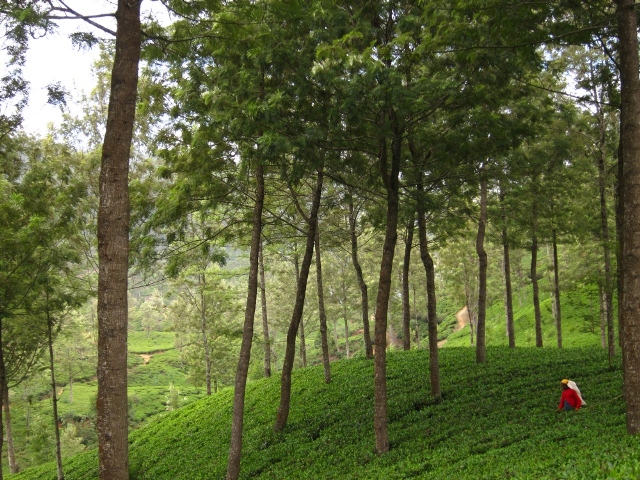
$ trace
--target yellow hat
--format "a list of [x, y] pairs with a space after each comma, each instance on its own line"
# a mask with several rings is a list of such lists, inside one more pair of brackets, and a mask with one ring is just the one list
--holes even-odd
[[570, 382], [569, 381], [568, 379], [564, 379], [560, 381], [562, 382], [561, 383], [566, 385]]

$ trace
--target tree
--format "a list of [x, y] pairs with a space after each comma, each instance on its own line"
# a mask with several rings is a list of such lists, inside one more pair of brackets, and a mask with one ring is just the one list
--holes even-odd
[[129, 229], [130, 211], [128, 187], [129, 161], [135, 116], [139, 63], [141, 47], [140, 3], [131, 3], [126, 0], [118, 0], [116, 42], [107, 120], [102, 153], [102, 162], [100, 174], [100, 202], [98, 214], [98, 250], [99, 264], [98, 297], [98, 368], [97, 427], [99, 447], [99, 475], [101, 479], [128, 479], [128, 427], [127, 364], [127, 329], [128, 315], [127, 296], [129, 256]]
[[640, 308], [640, 275], [640, 194], [638, 187], [640, 183], [640, 80], [639, 75], [636, 6], [634, 0], [616, 0], [618, 25], [621, 98], [620, 133], [620, 155], [619, 160], [622, 164], [622, 194], [623, 212], [622, 251], [621, 333], [623, 345], [624, 393], [627, 408], [627, 430], [631, 435], [640, 432], [640, 330], [637, 312]]

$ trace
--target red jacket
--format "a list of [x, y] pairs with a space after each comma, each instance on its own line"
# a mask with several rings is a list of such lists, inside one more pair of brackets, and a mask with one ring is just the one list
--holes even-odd
[[576, 392], [570, 388], [567, 388], [563, 390], [558, 408], [563, 409], [565, 402], [567, 403], [576, 410], [580, 410], [579, 409], [581, 405], [581, 401], [580, 398]]

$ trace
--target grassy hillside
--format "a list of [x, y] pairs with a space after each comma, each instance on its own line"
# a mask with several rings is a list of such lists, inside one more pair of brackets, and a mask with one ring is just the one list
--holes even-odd
[[[321, 366], [294, 371], [291, 415], [285, 434], [273, 434], [272, 425], [279, 399], [279, 378], [251, 382], [247, 390], [242, 478], [285, 479], [505, 479], [640, 479], [640, 438], [626, 436], [620, 367], [609, 371], [604, 353], [600, 348], [547, 349], [491, 347], [486, 365], [476, 365], [472, 348], [443, 348], [440, 357], [444, 400], [437, 405], [429, 400], [428, 352], [423, 350], [389, 353], [388, 374], [390, 453], [381, 457], [375, 456], [373, 430], [373, 362], [359, 358], [332, 363], [333, 383], [325, 385]], [[164, 414], [130, 435], [131, 480], [224, 479], [231, 420], [232, 390], [225, 390], [218, 394], [192, 403], [179, 410]], [[589, 405], [577, 412], [555, 413], [560, 394], [559, 379], [567, 377], [577, 380]], [[95, 450], [66, 460], [65, 471], [67, 480], [97, 478], [97, 459]], [[9, 478], [17, 480], [56, 479], [54, 464], [47, 464]]]
[[[600, 345], [599, 306], [597, 288], [592, 285], [583, 285], [561, 294], [561, 302], [563, 347], [580, 347]], [[535, 319], [531, 291], [514, 297], [514, 326], [516, 346], [535, 347]], [[509, 345], [506, 333], [504, 302], [496, 302], [487, 309], [486, 320], [486, 345], [496, 346]], [[552, 300], [546, 291], [541, 296], [541, 313], [543, 337], [543, 346], [557, 346], [557, 333], [552, 311]], [[443, 333], [442, 338], [447, 338], [446, 347], [470, 346], [470, 334], [469, 325], [451, 334], [451, 329], [456, 322], [455, 315], [451, 315], [439, 326]]]
[[[206, 390], [188, 384], [185, 372], [180, 362], [179, 353], [174, 347], [174, 332], [129, 332], [128, 380], [129, 384], [129, 419], [132, 429], [155, 415], [188, 403], [204, 395]], [[11, 392], [11, 413], [18, 464], [23, 467], [54, 459], [55, 449], [51, 416], [52, 409], [48, 372], [44, 372]], [[85, 380], [76, 380], [71, 386], [63, 369], [59, 367], [57, 379], [58, 410], [63, 430], [63, 456], [70, 455], [79, 451], [86, 445], [95, 446], [97, 442], [94, 426], [97, 381], [89, 368]], [[3, 461], [3, 474], [8, 475], [8, 461]], [[6, 460], [6, 441], [3, 446], [3, 455]]]

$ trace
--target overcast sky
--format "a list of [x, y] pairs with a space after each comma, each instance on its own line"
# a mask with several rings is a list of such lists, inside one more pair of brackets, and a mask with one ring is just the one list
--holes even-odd
[[[79, 20], [58, 20], [58, 33], [30, 41], [30, 47], [24, 72], [26, 78], [30, 83], [30, 93], [29, 104], [24, 114], [23, 127], [27, 132], [42, 135], [46, 134], [49, 122], [59, 124], [61, 117], [60, 108], [47, 104], [46, 86], [58, 82], [73, 96], [69, 106], [73, 110], [73, 99], [79, 99], [82, 92], [89, 93], [94, 86], [95, 82], [91, 70], [92, 65], [99, 53], [96, 46], [91, 51], [79, 50], [73, 47], [69, 38], [70, 33], [81, 31], [91, 31], [101, 38], [106, 38], [107, 34]], [[71, 8], [84, 15], [114, 13], [117, 6], [116, 0], [66, 0], [65, 3]], [[158, 1], [144, 0], [142, 4], [143, 14], [151, 8], [161, 6]], [[95, 20], [115, 31], [116, 27], [115, 19], [103, 18]]]

